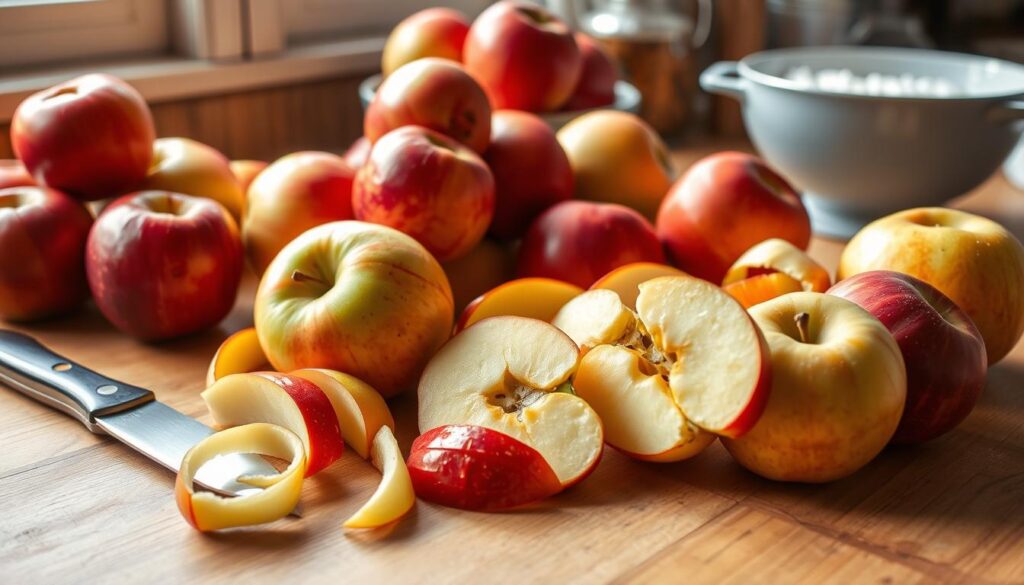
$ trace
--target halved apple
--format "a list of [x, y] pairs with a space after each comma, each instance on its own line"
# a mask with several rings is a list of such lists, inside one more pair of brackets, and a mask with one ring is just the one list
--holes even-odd
[[582, 480], [597, 466], [603, 450], [603, 428], [597, 414], [583, 399], [570, 393], [558, 391], [576, 372], [579, 361], [579, 348], [565, 333], [544, 321], [514, 316], [502, 316], [483, 320], [466, 329], [450, 340], [432, 359], [425, 370], [418, 387], [420, 431], [448, 425], [479, 425], [499, 431], [537, 450], [552, 468], [563, 488]]
[[616, 292], [625, 306], [631, 310], [635, 310], [636, 299], [639, 294], [639, 284], [657, 277], [682, 275], [686, 273], [670, 265], [646, 262], [639, 262], [625, 265], [611, 271], [591, 285], [590, 290], [607, 289]]
[[804, 290], [801, 283], [787, 274], [780, 272], [774, 272], [766, 274], [760, 274], [722, 286], [724, 290], [739, 302], [745, 309], [761, 303], [792, 292], [800, 292]]
[[507, 435], [486, 427], [467, 425], [449, 425], [427, 431], [414, 441], [408, 461], [408, 466], [417, 495], [424, 500], [450, 507], [471, 510], [501, 510], [540, 501], [563, 490], [561, 483], [550, 466], [539, 452], [527, 445]]
[[391, 413], [384, 399], [373, 387], [353, 376], [333, 370], [325, 369], [304, 369], [291, 372], [290, 375], [306, 379], [320, 388], [331, 402], [338, 420], [342, 437], [363, 459], [370, 459], [373, 441], [381, 427], [387, 426], [394, 430], [395, 424]]
[[497, 316], [517, 316], [550, 321], [564, 304], [584, 291], [580, 288], [569, 283], [553, 279], [537, 277], [530, 277], [513, 280], [494, 288], [476, 299], [467, 306], [459, 318], [455, 328], [455, 334], [484, 319]]
[[808, 256], [804, 251], [784, 239], [772, 238], [761, 242], [748, 249], [729, 269], [722, 283], [725, 286], [756, 276], [781, 272], [800, 282], [804, 291], [825, 292], [831, 285], [831, 279], [827, 270]]
[[399, 520], [415, 505], [416, 496], [405, 461], [391, 428], [385, 425], [380, 427], [374, 436], [372, 452], [372, 463], [382, 474], [381, 482], [371, 498], [343, 524], [344, 528], [357, 529], [367, 529], [376, 528], [390, 524]]
[[[722, 436], [737, 437], [748, 431], [762, 414], [771, 384], [769, 353], [762, 334], [742, 306], [718, 287], [697, 278], [683, 275], [656, 278], [640, 284], [636, 312], [623, 317], [624, 306], [616, 308], [605, 291], [588, 291], [567, 304], [555, 319], [577, 343], [592, 348], [584, 357], [574, 383], [577, 394], [592, 403], [609, 428], [610, 442], [623, 450], [643, 456], [660, 456], [659, 448], [676, 449], [701, 438], [681, 422], [685, 419], [705, 430]], [[659, 413], [663, 439], [655, 440], [642, 422], [652, 413]], [[615, 347], [597, 352], [604, 343]], [[635, 403], [642, 397], [651, 403]], [[690, 452], [682, 448], [676, 456]]]
[[330, 400], [320, 388], [304, 378], [272, 372], [261, 372], [250, 374], [235, 374], [223, 377], [201, 394], [216, 424], [222, 427], [232, 427], [249, 423], [264, 422], [279, 425], [298, 435], [304, 445], [308, 460], [305, 476], [311, 476], [341, 457], [344, 446], [337, 416]]
[[209, 387], [222, 377], [232, 374], [272, 370], [270, 363], [259, 343], [255, 328], [251, 327], [238, 331], [230, 336], [220, 345], [211, 362], [208, 370], [206, 383]]

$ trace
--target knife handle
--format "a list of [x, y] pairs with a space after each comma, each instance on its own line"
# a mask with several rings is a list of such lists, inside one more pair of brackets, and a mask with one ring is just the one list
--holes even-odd
[[153, 400], [154, 396], [151, 391], [123, 383], [101, 375], [53, 352], [31, 337], [14, 331], [0, 329], [0, 381], [40, 402], [70, 415], [82, 422], [91, 432], [104, 433], [95, 423], [96, 417], [123, 411]]

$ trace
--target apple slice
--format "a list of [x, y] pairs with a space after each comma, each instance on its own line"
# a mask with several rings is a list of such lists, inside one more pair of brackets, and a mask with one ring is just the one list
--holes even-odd
[[564, 488], [582, 480], [597, 466], [603, 449], [603, 431], [601, 422], [594, 410], [582, 399], [570, 393], [557, 391], [576, 371], [579, 361], [579, 349], [567, 335], [552, 325], [539, 320], [512, 316], [502, 316], [480, 321], [451, 339], [430, 361], [419, 383], [419, 428], [428, 430], [447, 425], [479, 425], [499, 431], [537, 450], [552, 468]]
[[638, 262], [622, 266], [611, 271], [591, 285], [590, 290], [605, 289], [612, 290], [618, 294], [623, 304], [631, 310], [635, 310], [636, 299], [639, 294], [639, 284], [657, 277], [682, 275], [686, 273], [670, 265], [647, 262]]
[[222, 377], [232, 374], [272, 370], [270, 363], [259, 343], [255, 328], [251, 327], [239, 331], [228, 337], [219, 347], [212, 360], [208, 370], [206, 383], [209, 387]]
[[542, 500], [561, 491], [563, 487], [554, 472], [537, 450], [507, 435], [482, 426], [450, 425], [430, 430], [414, 440], [408, 462], [408, 466], [417, 495], [424, 500], [450, 507], [471, 510], [499, 510], [525, 505]]
[[381, 427], [387, 426], [394, 430], [395, 424], [391, 413], [384, 399], [375, 389], [359, 379], [344, 373], [327, 369], [301, 369], [289, 374], [310, 381], [322, 390], [333, 406], [344, 442], [353, 448], [363, 459], [370, 459], [373, 441]]
[[232, 427], [248, 423], [263, 422], [279, 425], [298, 435], [305, 446], [308, 461], [306, 476], [311, 476], [341, 457], [344, 446], [338, 420], [331, 402], [321, 389], [307, 379], [273, 372], [261, 372], [250, 374], [235, 374], [224, 377], [201, 394], [216, 424], [222, 427]]
[[373, 439], [372, 458], [373, 464], [382, 474], [382, 479], [375, 492], [365, 504], [342, 525], [346, 528], [353, 529], [368, 529], [381, 527], [400, 520], [415, 504], [416, 496], [411, 479], [400, 449], [391, 428], [385, 425], [380, 427]]
[[722, 286], [723, 290], [737, 300], [745, 308], [749, 308], [755, 305], [792, 292], [800, 292], [804, 290], [801, 283], [787, 274], [780, 272], [774, 272], [766, 274], [760, 274]]
[[552, 320], [552, 324], [567, 334], [578, 346], [584, 356], [590, 349], [602, 344], [612, 343], [624, 337], [636, 327], [637, 318], [634, 312], [627, 307], [616, 292], [602, 289], [589, 291], [571, 300], [562, 307]]
[[825, 292], [831, 285], [831, 279], [827, 270], [808, 256], [804, 251], [785, 240], [772, 237], [749, 248], [729, 269], [722, 282], [725, 286], [753, 277], [774, 273], [783, 273], [800, 282], [804, 291]]
[[499, 286], [478, 297], [465, 308], [456, 325], [455, 334], [486, 318], [498, 316], [519, 316], [549, 322], [564, 304], [576, 296], [584, 290], [572, 284], [549, 278], [532, 277], [513, 280]]

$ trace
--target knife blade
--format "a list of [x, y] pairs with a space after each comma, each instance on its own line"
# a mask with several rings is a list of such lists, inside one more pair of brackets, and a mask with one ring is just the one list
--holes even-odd
[[[0, 329], [0, 382], [42, 403], [74, 417], [94, 433], [110, 435], [170, 470], [177, 472], [185, 452], [200, 440], [212, 434], [213, 430], [194, 419], [157, 401], [153, 392], [106, 377], [53, 352], [31, 337], [14, 331]], [[235, 480], [242, 475], [265, 475], [277, 473], [274, 467], [262, 458], [252, 454], [230, 454], [216, 458], [200, 469], [195, 482], [217, 493], [236, 496], [260, 490]]]

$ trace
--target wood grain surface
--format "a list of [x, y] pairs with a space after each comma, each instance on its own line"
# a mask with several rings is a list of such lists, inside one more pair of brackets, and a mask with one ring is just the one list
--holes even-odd
[[[499, 514], [461, 512], [420, 502], [410, 516], [388, 532], [346, 534], [340, 523], [372, 494], [379, 474], [349, 450], [338, 464], [306, 482], [303, 495], [305, 517], [214, 535], [200, 535], [182, 520], [174, 504], [172, 475], [115, 441], [91, 434], [71, 419], [2, 387], [0, 394], [0, 583], [162, 583], [166, 582], [341, 583], [556, 583], [560, 582], [815, 583], [1019, 583], [1024, 582], [1024, 344], [1019, 344], [1010, 357], [990, 370], [987, 387], [975, 412], [955, 431], [924, 446], [891, 448], [849, 479], [822, 486], [788, 485], [763, 480], [739, 468], [717, 443], [694, 460], [666, 465], [638, 463], [609, 449], [597, 471], [585, 482], [536, 508]], [[20, 328], [73, 359], [123, 381], [152, 388], [161, 401], [209, 423], [200, 395], [208, 361], [226, 334], [249, 324], [254, 280], [248, 278], [233, 314], [215, 331], [161, 345], [145, 345], [114, 332], [92, 307], [71, 318]], [[955, 205], [993, 217], [1024, 238], [1024, 195], [997, 177]], [[415, 434], [415, 398], [411, 394], [393, 401], [401, 443], [406, 450]], [[834, 269], [842, 244], [815, 239], [811, 253]], [[723, 144], [707, 144], [676, 150], [682, 167]]]

